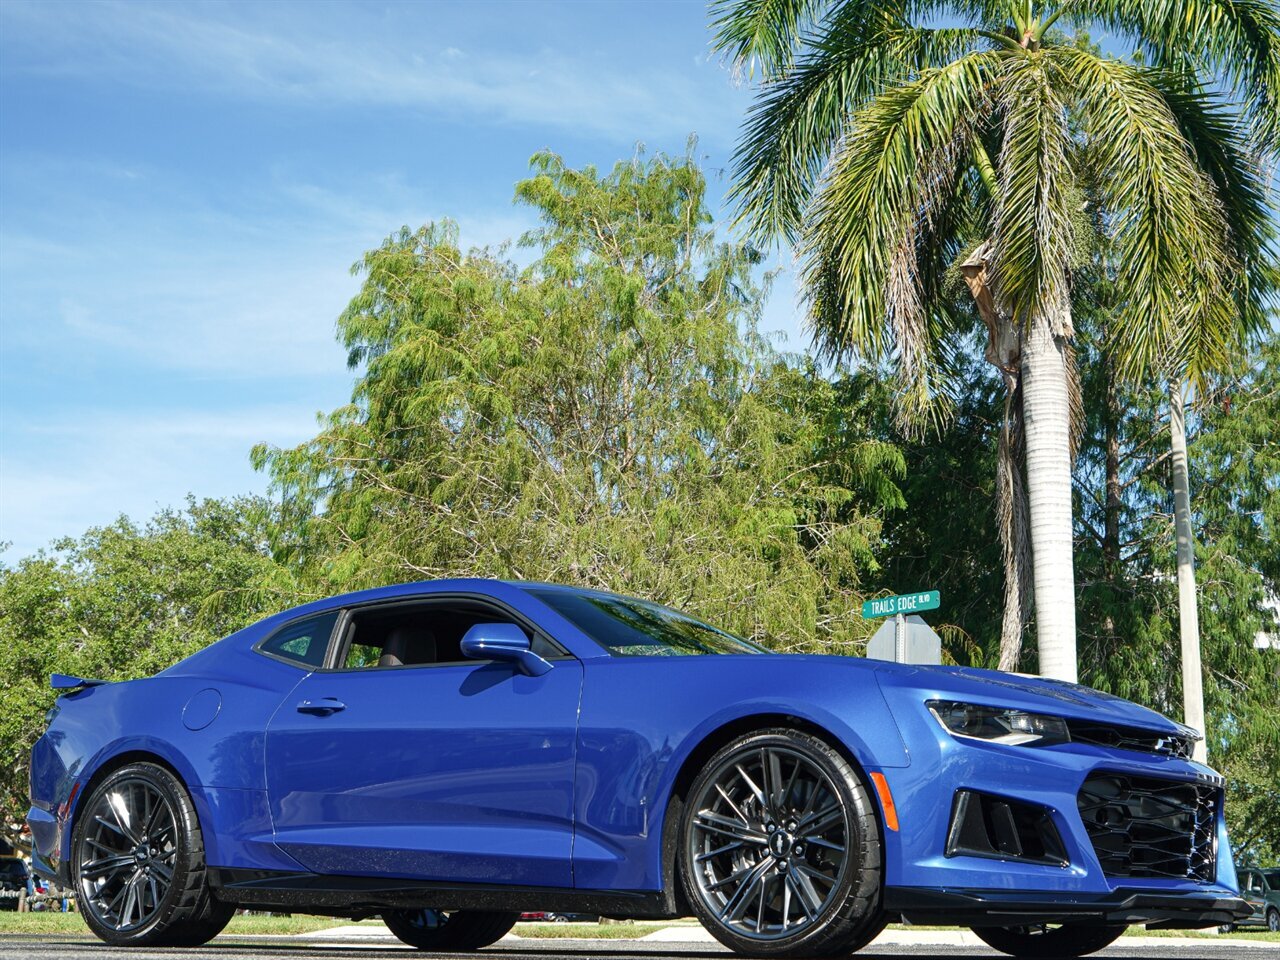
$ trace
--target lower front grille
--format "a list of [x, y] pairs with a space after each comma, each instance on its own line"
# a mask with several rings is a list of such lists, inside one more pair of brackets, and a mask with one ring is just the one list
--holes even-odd
[[1218, 788], [1214, 785], [1105, 772], [1089, 776], [1077, 796], [1078, 809], [1104, 873], [1109, 877], [1190, 879], [1201, 882], [1213, 882], [1216, 874], [1216, 831]]

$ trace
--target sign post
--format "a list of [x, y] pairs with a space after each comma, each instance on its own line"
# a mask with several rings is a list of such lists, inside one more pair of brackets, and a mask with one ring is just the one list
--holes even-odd
[[[913, 662], [940, 662], [940, 640], [918, 616], [907, 616], [916, 612], [937, 609], [940, 605], [940, 593], [935, 590], [918, 593], [865, 600], [862, 609], [864, 619], [893, 617], [892, 643], [889, 647], [888, 623], [877, 632], [868, 647], [868, 656], [902, 663]], [[917, 660], [912, 651], [918, 651], [922, 639], [927, 639], [927, 645], [931, 648], [926, 660]], [[936, 646], [936, 652], [931, 649]]]

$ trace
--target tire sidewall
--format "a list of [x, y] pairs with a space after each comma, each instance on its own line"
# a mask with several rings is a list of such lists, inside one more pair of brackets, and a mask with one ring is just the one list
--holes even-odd
[[[112, 772], [94, 788], [81, 807], [73, 829], [70, 870], [77, 906], [88, 926], [99, 938], [112, 945], [125, 946], [144, 946], [167, 933], [168, 924], [178, 906], [187, 883], [191, 862], [191, 840], [195, 811], [181, 783], [165, 768], [153, 763], [135, 762], [124, 766]], [[90, 906], [81, 884], [80, 866], [84, 859], [82, 854], [86, 821], [103, 795], [119, 782], [128, 779], [146, 779], [164, 793], [174, 812], [176, 853], [172, 880], [163, 898], [161, 907], [150, 920], [136, 928], [123, 931], [106, 926], [99, 921]]]
[[[717, 940], [737, 953], [758, 956], [805, 956], [807, 950], [821, 951], [831, 936], [831, 928], [854, 897], [873, 898], [872, 908], [865, 919], [874, 923], [882, 872], [878, 819], [866, 816], [869, 795], [857, 772], [842, 755], [823, 740], [803, 732], [777, 728], [741, 735], [715, 753], [691, 785], [681, 818], [678, 853], [681, 882], [699, 920]], [[694, 871], [692, 840], [693, 820], [704, 797], [729, 759], [769, 746], [786, 748], [803, 754], [818, 766], [839, 792], [843, 807], [847, 851], [865, 851], [867, 826], [875, 831], [876, 863], [851, 862], [818, 919], [796, 935], [767, 941], [742, 935], [720, 924], [711, 905], [704, 902]]]

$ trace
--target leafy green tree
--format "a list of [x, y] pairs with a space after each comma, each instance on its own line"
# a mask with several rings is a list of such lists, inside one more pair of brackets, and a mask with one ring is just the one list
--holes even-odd
[[938, 434], [921, 436], [901, 430], [893, 411], [892, 377], [877, 371], [860, 371], [836, 380], [836, 402], [823, 459], [842, 464], [846, 448], [873, 436], [902, 450], [907, 468], [897, 481], [906, 506], [885, 513], [878, 568], [867, 580], [878, 591], [895, 594], [938, 587], [942, 593], [942, 607], [927, 619], [942, 638], [946, 659], [965, 665], [994, 668], [999, 660], [1003, 596], [1001, 547], [994, 533], [998, 524], [995, 493], [997, 451], [1004, 405], [999, 380], [984, 370], [981, 359], [969, 352], [956, 355], [957, 377], [950, 425]]
[[764, 291], [753, 281], [759, 258], [750, 246], [717, 241], [704, 203], [704, 178], [691, 158], [633, 159], [606, 173], [570, 167], [545, 152], [533, 158], [533, 175], [516, 186], [517, 201], [535, 210], [541, 224], [521, 240], [537, 257], [523, 271], [490, 250], [462, 251], [449, 224], [401, 231], [362, 259], [363, 287], [338, 321], [358, 381], [350, 404], [331, 413], [318, 436], [293, 449], [257, 448], [255, 461], [268, 471], [289, 518], [276, 543], [309, 580], [332, 590], [419, 578], [466, 575], [558, 581], [654, 597], [781, 648], [851, 648], [868, 632], [858, 613], [864, 575], [874, 569], [881, 511], [900, 502], [901, 455], [893, 445], [871, 439], [857, 443], [856, 463], [840, 474], [820, 470], [820, 451], [835, 392], [810, 364], [779, 357], [755, 331]]
[[[1201, 534], [1197, 547], [1210, 761], [1228, 777], [1227, 814], [1238, 856], [1264, 864], [1280, 862], [1280, 716], [1275, 707], [1280, 681], [1280, 650], [1254, 647], [1257, 636], [1280, 636], [1276, 601], [1280, 594], [1280, 358], [1280, 331], [1265, 336], [1256, 357], [1216, 383], [1189, 420], [1194, 521]], [[1163, 384], [1127, 385], [1114, 380], [1097, 341], [1086, 335], [1081, 340], [1085, 428], [1074, 470], [1076, 554], [1082, 682], [1175, 716], [1181, 707], [1182, 679], [1176, 668], [1179, 622], [1167, 410]], [[869, 584], [896, 589], [939, 587], [944, 601], [938, 614], [948, 655], [959, 662], [991, 666], [1000, 647], [998, 549], [992, 540], [995, 444], [1000, 414], [999, 381], [964, 357], [965, 387], [957, 396], [954, 425], [935, 439], [919, 443], [899, 435], [889, 411], [887, 383], [863, 372], [838, 385], [841, 401], [879, 437], [902, 446], [909, 469], [900, 484], [907, 506], [886, 516], [879, 569]]]
[[[903, 3], [898, 0], [723, 0], [715, 5], [716, 45], [744, 67], [759, 68], [763, 86], [738, 152], [735, 195], [754, 234], [800, 242], [813, 325], [827, 354], [890, 360], [900, 376], [902, 405], [909, 414], [930, 406], [949, 372], [948, 359], [962, 330], [944, 292], [947, 270], [961, 264], [989, 330], [988, 355], [1021, 401], [1040, 671], [1073, 680], [1077, 675], [1070, 487], [1073, 360], [1072, 271], [1080, 245], [1083, 186], [1092, 183], [1124, 295], [1115, 318], [1112, 347], [1126, 368], [1137, 372], [1152, 364], [1188, 370], [1225, 356], [1240, 334], [1239, 311], [1257, 267], [1248, 258], [1257, 245], [1236, 229], [1253, 224], [1251, 148], [1271, 149], [1280, 130], [1280, 14], [1267, 0], [1106, 0], [1037, 6], [1018, 0]], [[1096, 24], [1138, 45], [1146, 64], [1129, 63], [1054, 37], [1049, 28], [1063, 17], [1080, 26]], [[964, 212], [974, 194], [986, 191], [987, 203], [977, 247]], [[1210, 91], [1225, 76], [1243, 109]], [[965, 23], [958, 27], [923, 26], [948, 12]]]
[[116, 681], [150, 675], [264, 615], [300, 602], [294, 581], [270, 556], [265, 534], [268, 505], [255, 497], [228, 500], [188, 501], [185, 511], [164, 510], [141, 527], [123, 516], [113, 524], [55, 542], [52, 548], [8, 566], [0, 565], [0, 689], [4, 690], [0, 721], [0, 808], [5, 832], [26, 817], [29, 751], [55, 698], [48, 676], [55, 671]]
[[[1253, 646], [1258, 635], [1278, 635], [1276, 602], [1280, 595], [1280, 374], [1280, 336], [1273, 332], [1262, 344], [1257, 359], [1242, 365], [1209, 394], [1189, 422], [1190, 478], [1196, 492], [1191, 519], [1200, 534], [1196, 548], [1208, 750], [1213, 763], [1229, 776], [1228, 812], [1234, 840], [1243, 854], [1265, 860], [1280, 857], [1280, 839], [1274, 809], [1280, 777], [1280, 717], [1276, 710], [1276, 692], [1280, 687], [1280, 654]], [[1176, 715], [1183, 697], [1181, 672], [1168, 668], [1178, 644], [1179, 620], [1176, 549], [1170, 521], [1173, 512], [1167, 418], [1162, 423], [1163, 389], [1130, 393], [1120, 432], [1124, 460], [1127, 560], [1120, 578], [1083, 585], [1082, 608], [1098, 611], [1083, 622], [1082, 641], [1086, 661], [1098, 665], [1086, 673], [1086, 681]]]

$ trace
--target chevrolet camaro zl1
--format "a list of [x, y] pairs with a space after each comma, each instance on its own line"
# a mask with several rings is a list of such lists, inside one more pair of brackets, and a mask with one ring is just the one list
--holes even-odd
[[1072, 956], [1102, 948], [1131, 922], [1190, 928], [1232, 922], [1243, 915], [1223, 815], [1223, 780], [1190, 757], [1195, 732], [1137, 705], [1078, 685], [967, 668], [913, 666], [847, 657], [773, 654], [690, 617], [646, 601], [568, 587], [516, 582], [445, 580], [383, 588], [323, 600], [267, 618], [148, 678], [110, 684], [55, 674], [61, 694], [32, 753], [30, 823], [35, 870], [74, 889], [84, 918], [99, 938], [118, 945], [196, 944], [220, 932], [237, 906], [382, 919], [399, 939], [425, 950], [471, 950], [502, 938], [522, 911], [547, 909], [646, 919], [695, 914], [715, 937], [738, 953], [760, 956], [844, 955], [871, 941], [889, 919], [971, 926], [986, 943], [1013, 955]]

